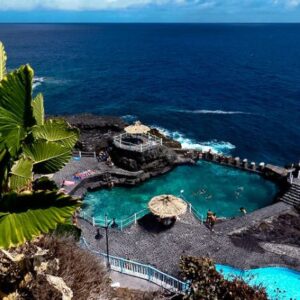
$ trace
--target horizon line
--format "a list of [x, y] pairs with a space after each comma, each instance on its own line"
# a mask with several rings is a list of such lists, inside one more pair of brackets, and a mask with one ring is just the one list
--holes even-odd
[[80, 22], [81, 21], [66, 22], [62, 21], [58, 22], [1, 22], [0, 20], [0, 25], [5, 25], [5, 24], [9, 25], [16, 24], [65, 24], [188, 24], [240, 24], [271, 24], [277, 25], [286, 24], [300, 24], [300, 21], [275, 22], [266, 21], [258, 22], [254, 22], [250, 21], [246, 22], [222, 21], [218, 22], [219, 21], [211, 22], [179, 22], [157, 22], [153, 21], [149, 22], [145, 21], [146, 22], [129, 22], [131, 21], [123, 22], [122, 21], [116, 22]]

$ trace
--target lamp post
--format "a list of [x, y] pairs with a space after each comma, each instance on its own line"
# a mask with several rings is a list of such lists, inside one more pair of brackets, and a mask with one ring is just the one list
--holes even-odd
[[108, 229], [112, 221], [107, 222], [107, 215], [105, 215], [105, 226], [100, 226], [105, 229], [106, 235], [106, 247], [107, 263], [107, 268], [110, 269], [109, 253], [109, 244], [108, 233]]
[[117, 228], [118, 226], [119, 225], [115, 222], [115, 218], [114, 218], [108, 222], [107, 215], [106, 213], [105, 215], [105, 226], [101, 226], [101, 228], [105, 229], [106, 237], [106, 247], [107, 263], [107, 268], [110, 269], [109, 252], [109, 245], [108, 230], [110, 226], [113, 228]]

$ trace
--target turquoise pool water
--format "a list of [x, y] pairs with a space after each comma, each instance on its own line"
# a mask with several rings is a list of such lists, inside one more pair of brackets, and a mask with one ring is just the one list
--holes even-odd
[[243, 278], [246, 282], [253, 286], [254, 285], [261, 285], [265, 287], [268, 295], [269, 299], [274, 300], [287, 300], [291, 299], [300, 300], [300, 272], [295, 271], [290, 269], [278, 267], [270, 267], [254, 269], [245, 271], [228, 266], [224, 265], [216, 265], [218, 271], [222, 273], [226, 279], [232, 279], [238, 277]]
[[265, 206], [271, 203], [273, 198], [277, 191], [276, 186], [272, 183], [255, 174], [249, 174], [249, 173], [207, 162], [199, 162], [194, 166], [181, 166], [166, 174], [150, 180], [140, 185], [133, 187], [116, 187], [110, 190], [103, 190], [87, 193], [84, 201], [86, 205], [85, 212], [99, 219], [103, 219], [106, 213], [110, 219], [114, 217], [118, 220], [123, 219], [147, 207], [147, 204], [152, 197], [161, 194], [170, 194], [179, 195], [181, 190], [184, 190], [183, 194], [185, 199], [190, 202], [199, 212], [205, 216], [208, 209], [212, 210], [220, 217], [230, 217], [240, 215], [240, 207], [245, 207], [249, 212]]

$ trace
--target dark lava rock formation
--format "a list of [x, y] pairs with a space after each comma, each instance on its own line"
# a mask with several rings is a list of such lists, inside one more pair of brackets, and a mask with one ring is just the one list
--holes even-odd
[[182, 148], [182, 144], [181, 146], [180, 142], [174, 140], [169, 137], [162, 134], [159, 130], [155, 128], [151, 128], [150, 133], [151, 134], [160, 138], [162, 138], [163, 142], [164, 145], [170, 148], [180, 149]]
[[76, 146], [76, 150], [95, 152], [93, 151], [99, 152], [100, 149], [106, 148], [111, 144], [113, 136], [123, 131], [128, 124], [124, 122], [121, 118], [114, 116], [98, 116], [90, 114], [80, 114], [82, 115], [59, 116], [57, 118], [62, 118], [68, 122], [73, 126], [77, 127], [80, 131], [80, 138]]
[[113, 161], [117, 166], [123, 169], [130, 171], [137, 171], [142, 170], [149, 173], [156, 172], [160, 172], [165, 169], [173, 166], [177, 160], [177, 156], [175, 152], [169, 148], [162, 146], [157, 146], [155, 147], [143, 152], [128, 151], [128, 150], [113, 147], [110, 153]]
[[124, 132], [124, 128], [129, 125], [119, 117], [111, 116], [98, 116], [90, 114], [82, 114], [80, 115], [58, 116], [51, 116], [51, 118], [62, 118], [80, 130], [80, 138], [76, 145], [75, 150], [98, 153], [103, 149], [108, 150], [114, 164], [118, 167], [124, 170], [133, 172], [138, 171], [144, 171], [142, 178], [138, 178], [138, 181], [147, 179], [147, 178], [162, 174], [172, 169], [175, 165], [187, 163], [193, 163], [193, 159], [179, 155], [173, 150], [177, 149], [181, 149], [181, 144], [162, 134], [158, 130], [153, 127], [149, 133], [163, 139], [163, 146], [158, 146], [143, 152], [137, 152], [120, 149], [114, 146], [113, 141], [114, 136]]

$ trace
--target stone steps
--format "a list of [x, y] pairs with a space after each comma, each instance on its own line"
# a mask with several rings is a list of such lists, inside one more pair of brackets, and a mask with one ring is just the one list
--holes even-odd
[[290, 189], [285, 193], [281, 199], [281, 201], [282, 201], [288, 204], [296, 207], [300, 207], [300, 185], [294, 184], [292, 185], [291, 185]]

